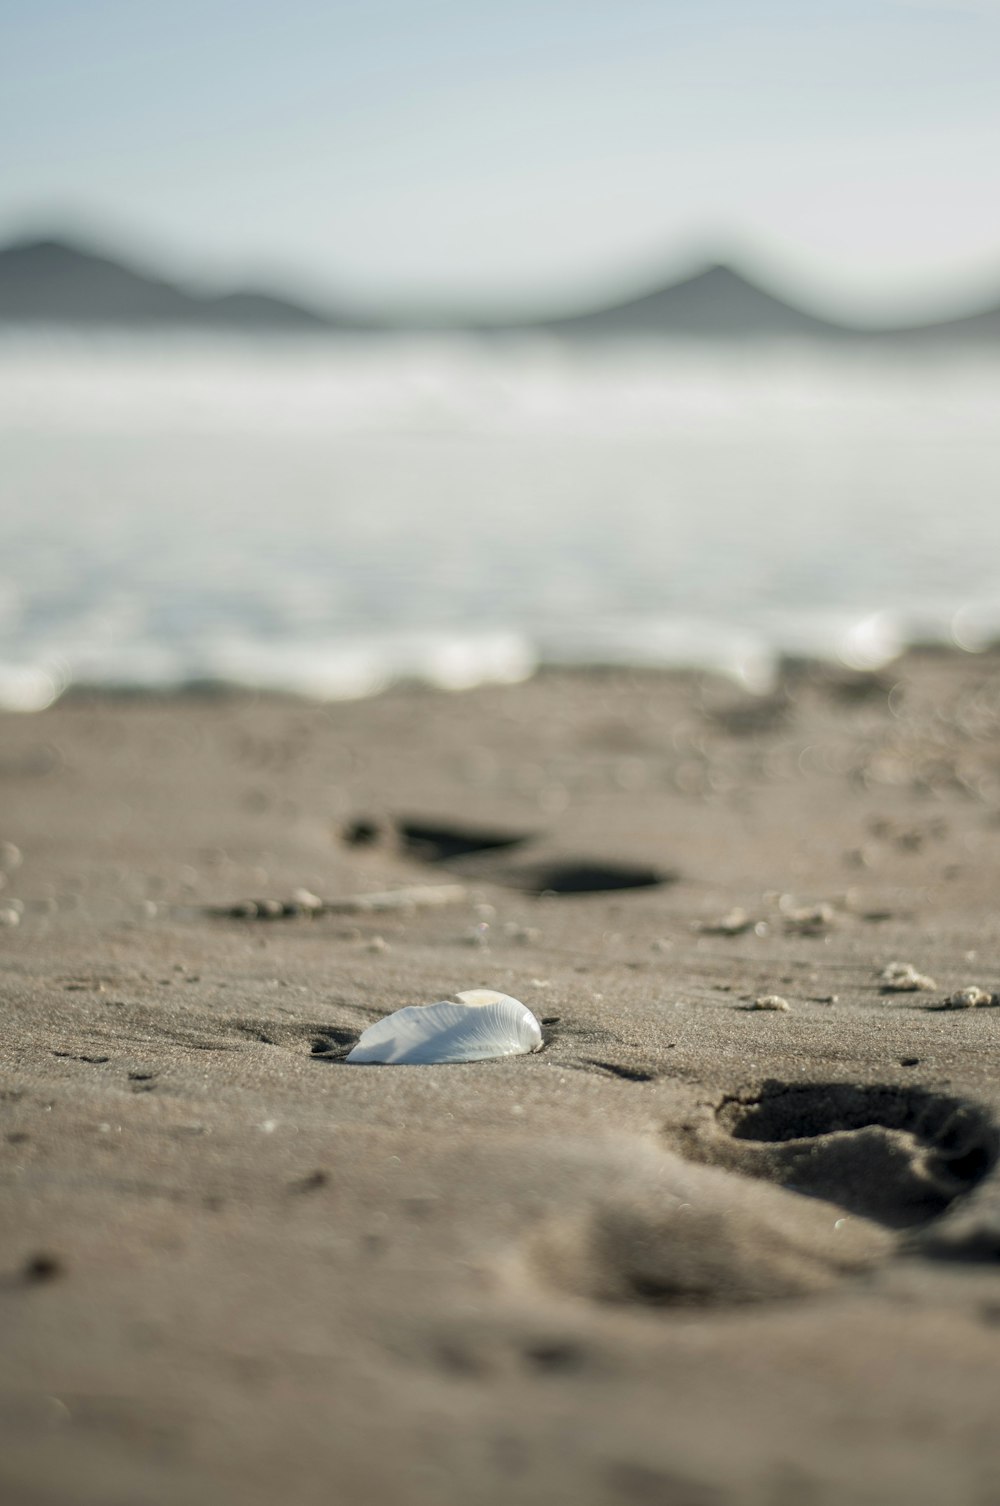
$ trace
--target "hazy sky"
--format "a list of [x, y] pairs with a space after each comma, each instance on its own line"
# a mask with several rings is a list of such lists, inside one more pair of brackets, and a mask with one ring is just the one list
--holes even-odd
[[588, 293], [655, 278], [711, 254], [773, 269], [843, 310], [908, 309], [937, 289], [975, 296], [1000, 288], [1000, 0], [416, 0], [0, 0], [0, 235], [52, 227], [88, 227], [183, 272], [201, 268], [220, 278], [247, 275], [355, 295], [479, 304], [584, 301]]

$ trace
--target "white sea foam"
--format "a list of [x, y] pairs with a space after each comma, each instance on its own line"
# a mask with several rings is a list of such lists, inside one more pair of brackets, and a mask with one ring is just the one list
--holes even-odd
[[1000, 632], [999, 356], [984, 354], [877, 356], [850, 350], [655, 348], [575, 352], [540, 342], [489, 346], [466, 340], [355, 341], [5, 336], [0, 353], [0, 705], [38, 710], [74, 682], [161, 687], [212, 679], [327, 698], [369, 694], [402, 677], [451, 688], [524, 679], [538, 662], [709, 666], [763, 690], [781, 653], [815, 653], [861, 668], [884, 663], [910, 639], [932, 637], [979, 649]]

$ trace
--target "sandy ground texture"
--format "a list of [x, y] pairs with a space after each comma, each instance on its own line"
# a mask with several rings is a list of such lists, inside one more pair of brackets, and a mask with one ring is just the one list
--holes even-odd
[[[759, 700], [699, 677], [570, 672], [453, 697], [408, 689], [334, 708], [248, 697], [69, 698], [43, 714], [0, 721], [0, 1497], [7, 1506], [308, 1506], [659, 1503], [675, 1506], [1000, 1502], [1000, 1006], [1000, 657], [925, 654], [871, 678], [791, 668], [779, 692]], [[362, 1029], [388, 1012], [478, 986], [511, 992], [544, 1021], [539, 1054], [461, 1066], [371, 1067], [342, 1060]], [[444, 903], [365, 910], [357, 896], [434, 886]], [[942, 1007], [970, 986], [982, 990], [976, 1007]]]

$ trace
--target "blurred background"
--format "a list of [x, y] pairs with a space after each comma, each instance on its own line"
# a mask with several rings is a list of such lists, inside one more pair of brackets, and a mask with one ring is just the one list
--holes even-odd
[[72, 684], [169, 686], [209, 680], [333, 697], [368, 694], [403, 676], [453, 688], [525, 678], [542, 662], [707, 665], [765, 690], [782, 653], [820, 654], [865, 669], [927, 638], [979, 649], [1000, 633], [1000, 4], [995, 0], [460, 0], [283, 1], [38, 1], [4, 11], [0, 72], [0, 130], [8, 151], [0, 192], [0, 706], [39, 710]]

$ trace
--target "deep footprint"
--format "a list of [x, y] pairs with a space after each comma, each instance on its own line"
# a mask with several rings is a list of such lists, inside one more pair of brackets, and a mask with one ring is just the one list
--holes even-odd
[[491, 874], [481, 869], [481, 876], [491, 878], [494, 882], [535, 895], [573, 895], [610, 892], [654, 887], [676, 882], [678, 874], [641, 865], [620, 864], [586, 859], [567, 859], [530, 863], [497, 870]]
[[940, 1217], [959, 1198], [971, 1191], [996, 1165], [1000, 1151], [1000, 1130], [986, 1109], [969, 1102], [905, 1086], [838, 1083], [790, 1084], [770, 1080], [759, 1089], [725, 1098], [718, 1108], [712, 1128], [683, 1146], [690, 1157], [778, 1183], [791, 1190], [829, 1201], [895, 1229], [914, 1228]]
[[480, 878], [533, 895], [578, 895], [654, 887], [675, 882], [679, 876], [671, 870], [590, 858], [538, 858], [525, 862], [507, 863], [504, 854], [537, 839], [538, 834], [408, 817], [394, 817], [390, 829], [367, 817], [353, 822], [344, 832], [344, 841], [353, 846], [377, 842], [391, 831], [405, 851], [411, 856], [431, 865], [456, 865], [456, 871], [467, 877]]

